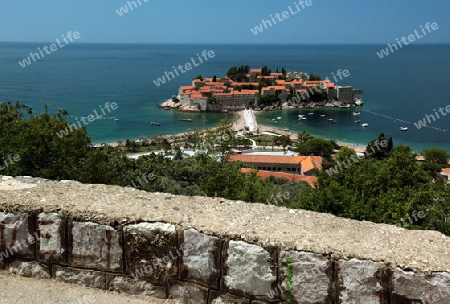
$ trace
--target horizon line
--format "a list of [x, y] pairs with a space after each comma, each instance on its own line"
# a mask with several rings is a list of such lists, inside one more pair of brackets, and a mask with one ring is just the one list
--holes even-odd
[[[227, 43], [215, 42], [211, 43], [205, 42], [72, 42], [69, 44], [110, 44], [133, 45], [251, 45], [271, 45], [275, 46], [284, 45], [386, 45], [393, 42], [370, 42], [354, 43], [356, 42], [348, 43], [239, 43], [233, 42]], [[53, 41], [49, 42], [41, 41], [0, 41], [0, 43], [34, 43], [49, 44], [56, 43]], [[417, 45], [446, 45], [450, 44], [450, 42], [422, 42], [420, 43], [411, 44], [412, 46]]]

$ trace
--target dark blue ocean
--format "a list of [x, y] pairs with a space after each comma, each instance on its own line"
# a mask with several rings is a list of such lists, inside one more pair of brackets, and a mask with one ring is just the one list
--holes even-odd
[[[299, 122], [296, 118], [298, 114], [307, 112], [285, 110], [257, 115], [261, 122], [287, 128], [294, 132], [306, 130], [312, 134], [352, 143], [365, 144], [382, 133], [393, 137], [395, 144], [405, 143], [417, 150], [433, 146], [442, 147], [450, 151], [450, 133], [431, 128], [417, 129], [413, 124], [439, 108], [450, 104], [446, 81], [450, 67], [450, 45], [409, 45], [380, 60], [376, 53], [386, 45], [197, 45], [115, 44], [70, 44], [23, 68], [17, 63], [48, 43], [17, 43], [1, 42], [0, 47], [0, 101], [18, 101], [31, 105], [37, 113], [42, 112], [44, 102], [50, 104], [50, 110], [67, 109], [71, 115], [80, 117], [92, 114], [107, 102], [116, 102], [119, 108], [108, 115], [121, 120], [97, 120], [87, 125], [88, 131], [94, 142], [107, 142], [115, 140], [181, 132], [190, 129], [201, 129], [215, 125], [225, 116], [218, 114], [189, 114], [159, 109], [156, 105], [177, 94], [178, 86], [190, 84], [192, 79], [200, 74], [204, 76], [223, 76], [230, 66], [246, 64], [256, 67], [267, 65], [274, 70], [283, 67], [287, 70], [318, 74], [332, 80], [332, 74], [341, 69], [348, 69], [351, 76], [338, 81], [337, 85], [351, 85], [364, 91], [364, 105], [361, 109], [361, 121], [370, 124], [367, 129], [354, 122], [352, 110], [340, 109], [318, 110], [306, 120]], [[184, 65], [204, 50], [214, 50], [215, 57], [159, 87], [152, 81], [173, 70], [172, 66]], [[450, 114], [433, 122], [428, 126], [443, 129], [450, 129]], [[321, 119], [319, 113], [335, 119], [337, 123], [331, 124], [325, 119]], [[161, 127], [151, 127], [149, 121], [161, 122]], [[272, 123], [272, 117], [283, 116], [278, 124]], [[179, 118], [192, 118], [193, 122], [181, 122]], [[400, 132], [401, 125], [410, 128], [407, 132]]]

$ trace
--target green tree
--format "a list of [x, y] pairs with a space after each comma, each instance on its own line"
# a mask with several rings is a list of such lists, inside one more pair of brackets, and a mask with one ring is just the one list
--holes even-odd
[[226, 74], [228, 78], [232, 79], [233, 81], [235, 77], [235, 76], [238, 72], [238, 68], [236, 66], [232, 66], [231, 69], [230, 67]]
[[285, 147], [289, 145], [292, 145], [292, 142], [289, 136], [285, 135], [281, 135], [283, 136], [276, 137], [275, 140], [275, 145], [279, 145], [280, 146]]
[[421, 152], [420, 154], [424, 156], [425, 160], [426, 161], [432, 163], [440, 164], [443, 165], [447, 165], [448, 163], [449, 155], [446, 150], [445, 150], [441, 148], [429, 148], [431, 149], [426, 149]]
[[312, 138], [310, 134], [306, 131], [304, 131], [298, 134], [298, 140], [300, 144], [304, 144], [305, 143]]
[[81, 166], [88, 153], [91, 142], [84, 127], [80, 128], [76, 125], [69, 126], [64, 119], [67, 115], [67, 111], [61, 109], [54, 115], [48, 114], [48, 108], [46, 104], [44, 114], [34, 115], [32, 109], [25, 105], [20, 103], [13, 104], [9, 103], [0, 103], [0, 127], [2, 131], [0, 137], [0, 159], [4, 159], [9, 155], [19, 155], [21, 160], [5, 168], [2, 172], [4, 174], [37, 176], [56, 180], [67, 179], [78, 174]]
[[334, 145], [328, 140], [323, 139], [319, 138], [313, 138], [303, 143], [304, 144], [299, 143], [296, 148], [296, 150], [300, 155], [321, 156], [328, 159], [331, 159], [331, 156], [334, 150]]
[[341, 147], [335, 157], [335, 160], [342, 163], [347, 162], [352, 159], [356, 156], [356, 154], [355, 150], [344, 146], [342, 147]]
[[321, 80], [321, 76], [317, 74], [318, 75], [312, 74], [309, 75], [309, 80], [312, 81], [317, 81]]

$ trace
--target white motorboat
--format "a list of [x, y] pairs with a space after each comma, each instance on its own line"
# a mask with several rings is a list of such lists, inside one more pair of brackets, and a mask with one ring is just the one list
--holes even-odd
[[360, 125], [363, 127], [367, 127], [370, 125], [368, 123], [364, 123]]
[[305, 115], [298, 115], [299, 119], [298, 117], [298, 120], [306, 120], [307, 119]]
[[282, 119], [282, 117], [277, 117], [278, 120]]
[[362, 113], [358, 112], [353, 112], [353, 115], [356, 116], [360, 115]]
[[400, 130], [403, 131], [408, 131], [408, 127], [400, 127]]
[[284, 131], [290, 131], [288, 130], [290, 129], [286, 128], [281, 129]]

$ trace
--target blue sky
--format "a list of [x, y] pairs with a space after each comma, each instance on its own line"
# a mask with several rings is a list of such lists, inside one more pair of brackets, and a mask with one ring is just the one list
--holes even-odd
[[289, 6], [295, 9], [294, 3], [300, 0], [231, 0], [227, 1], [197, 0], [192, 1], [170, 0], [150, 0], [146, 3], [142, 0], [138, 7], [120, 17], [115, 10], [127, 5], [127, 0], [22, 0], [20, 1], [4, 1], [0, 15], [0, 41], [20, 41], [51, 42], [70, 31], [78, 31], [82, 35], [78, 42], [157, 43], [251, 43], [297, 44], [308, 43], [384, 43], [395, 42], [395, 38], [411, 34], [427, 22], [437, 22], [440, 28], [415, 43], [450, 43], [450, 19], [447, 14], [450, 9], [450, 1], [446, 0], [312, 0], [312, 5], [256, 35], [249, 30], [260, 24], [262, 19], [268, 20], [273, 15], [287, 11]]

